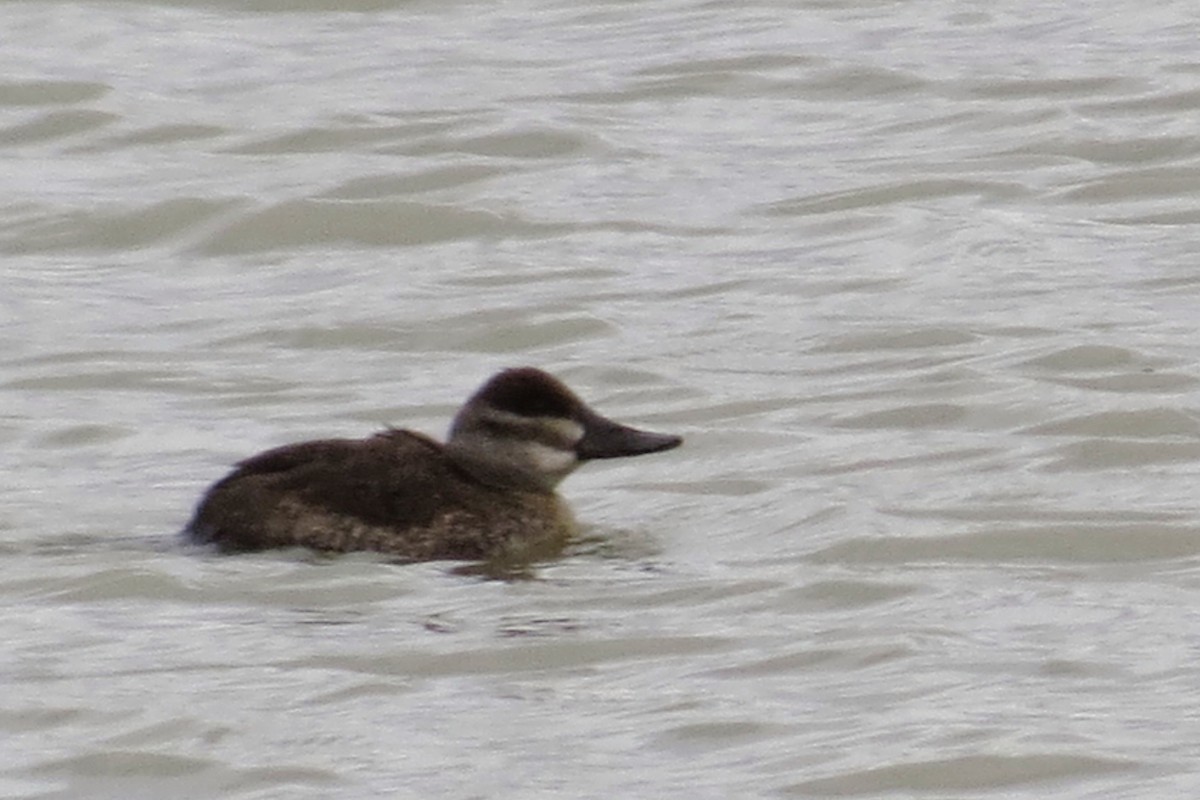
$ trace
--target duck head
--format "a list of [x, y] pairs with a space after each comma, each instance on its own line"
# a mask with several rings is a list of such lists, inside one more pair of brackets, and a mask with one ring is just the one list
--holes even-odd
[[448, 457], [479, 481], [497, 487], [550, 492], [583, 461], [641, 455], [675, 448], [683, 442], [679, 436], [643, 431], [616, 423], [592, 410], [558, 379], [534, 367], [508, 369], [494, 376], [467, 401], [452, 423], [446, 449]]

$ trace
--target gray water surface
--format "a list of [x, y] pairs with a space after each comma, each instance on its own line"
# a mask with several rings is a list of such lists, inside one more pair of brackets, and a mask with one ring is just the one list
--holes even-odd
[[[0, 497], [0, 680], [0, 797], [44, 798], [594, 798], [867, 797], [1192, 798], [1200, 791], [1200, 529], [1195, 488], [1200, 471], [1200, 32], [1192, 3], [637, 2], [44, 2], [0, 5]], [[586, 532], [563, 558], [501, 577], [451, 563], [400, 565], [364, 554], [333, 558], [294, 552], [219, 558], [176, 538], [201, 491], [240, 458], [282, 443], [404, 426], [441, 436], [459, 403], [495, 370], [520, 363], [551, 369], [606, 415], [687, 437], [683, 450], [583, 469], [563, 486]]]

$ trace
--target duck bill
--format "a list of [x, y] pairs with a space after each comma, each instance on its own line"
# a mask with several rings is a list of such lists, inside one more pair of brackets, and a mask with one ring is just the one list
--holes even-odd
[[634, 456], [658, 452], [678, 447], [682, 442], [682, 438], [678, 436], [645, 431], [622, 425], [598, 415], [590, 415], [585, 421], [585, 434], [576, 446], [576, 455], [581, 460], [612, 458]]

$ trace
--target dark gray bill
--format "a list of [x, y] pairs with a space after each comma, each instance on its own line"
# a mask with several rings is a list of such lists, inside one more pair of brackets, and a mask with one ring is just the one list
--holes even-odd
[[678, 436], [644, 431], [618, 424], [601, 416], [592, 414], [584, 420], [585, 432], [583, 437], [576, 446], [576, 456], [582, 460], [633, 456], [663, 451], [677, 447], [682, 443], [682, 438]]

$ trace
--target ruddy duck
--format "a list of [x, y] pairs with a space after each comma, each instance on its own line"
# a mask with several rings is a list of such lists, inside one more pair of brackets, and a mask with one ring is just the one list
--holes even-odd
[[680, 446], [681, 437], [629, 428], [598, 415], [557, 379], [541, 370], [528, 367], [505, 370], [492, 378], [457, 412], [445, 446], [420, 433], [392, 428], [362, 440], [333, 439], [304, 442], [273, 449], [240, 462], [232, 472], [208, 489], [185, 531], [194, 542], [215, 544], [224, 551], [241, 551], [300, 545], [323, 551], [375, 550], [408, 560], [481, 559], [530, 551], [565, 541], [572, 527], [571, 515], [554, 488], [583, 461], [654, 453]]

